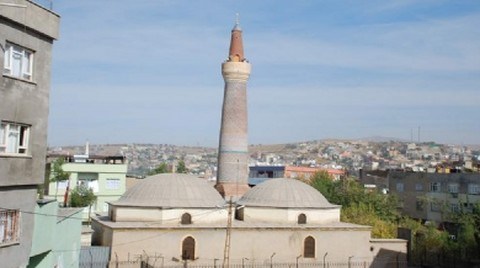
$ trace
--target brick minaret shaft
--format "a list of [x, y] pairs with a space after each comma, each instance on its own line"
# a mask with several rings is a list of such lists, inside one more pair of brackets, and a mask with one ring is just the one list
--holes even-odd
[[229, 54], [229, 58], [222, 65], [222, 73], [225, 83], [219, 146], [218, 159], [218, 165], [216, 189], [226, 198], [231, 197], [235, 199], [240, 197], [249, 189], [248, 182], [248, 163], [249, 159], [248, 148], [248, 139], [247, 135], [248, 131], [247, 104], [247, 83], [251, 70], [251, 66], [244, 58], [242, 38], [242, 31], [237, 23], [231, 33], [231, 40]]

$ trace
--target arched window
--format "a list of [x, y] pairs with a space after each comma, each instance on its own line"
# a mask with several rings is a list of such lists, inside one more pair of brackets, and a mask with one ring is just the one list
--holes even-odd
[[184, 213], [181, 218], [181, 224], [191, 224], [192, 222], [191, 215], [188, 213]]
[[307, 219], [306, 215], [302, 213], [302, 215], [301, 213], [298, 217], [298, 224], [306, 224], [307, 220]]
[[304, 252], [303, 257], [306, 258], [315, 258], [315, 240], [312, 236], [308, 236], [304, 241]]
[[195, 241], [193, 237], [189, 236], [184, 239], [182, 243], [182, 259], [185, 260], [194, 260], [195, 256]]

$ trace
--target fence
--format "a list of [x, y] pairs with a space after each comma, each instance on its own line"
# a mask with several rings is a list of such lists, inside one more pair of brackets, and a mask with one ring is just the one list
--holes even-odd
[[[303, 262], [295, 263], [272, 263], [264, 262], [258, 263], [246, 262], [242, 264], [235, 263], [229, 265], [229, 268], [380, 268], [384, 267], [388, 268], [407, 267], [407, 262], [377, 262], [355, 261], [350, 262], [327, 262], [301, 263]], [[167, 265], [163, 264], [161, 259], [150, 260], [116, 261], [110, 261], [107, 266], [103, 263], [93, 263], [86, 262], [80, 263], [80, 268], [102, 268], [106, 267], [111, 268], [222, 268], [221, 260], [212, 262], [211, 264], [203, 263], [205, 264], [199, 264], [181, 261], [173, 265], [169, 264]]]

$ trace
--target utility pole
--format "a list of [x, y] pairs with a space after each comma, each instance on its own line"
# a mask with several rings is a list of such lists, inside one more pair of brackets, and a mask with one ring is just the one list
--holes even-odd
[[226, 235], [224, 251], [223, 268], [229, 268], [229, 261], [230, 245], [231, 237], [232, 217], [232, 209], [233, 205], [232, 196], [230, 196], [228, 212], [227, 226], [226, 231]]

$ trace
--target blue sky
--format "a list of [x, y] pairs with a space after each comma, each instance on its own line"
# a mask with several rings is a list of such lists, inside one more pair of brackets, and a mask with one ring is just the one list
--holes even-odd
[[91, 143], [163, 143], [185, 145], [217, 146], [223, 94], [223, 81], [220, 70], [221, 64], [227, 57], [231, 29], [235, 20], [235, 13], [239, 13], [244, 38], [245, 54], [253, 66], [248, 86], [249, 142], [253, 144], [269, 144], [329, 138], [355, 138], [382, 136], [410, 139], [411, 132], [421, 126], [421, 140], [462, 144], [480, 144], [480, 1], [382, 1], [164, 1], [84, 0], [80, 1], [54, 1], [53, 10], [61, 15], [61, 36], [54, 44], [49, 125], [49, 142], [50, 146], [82, 144], [88, 139]]

